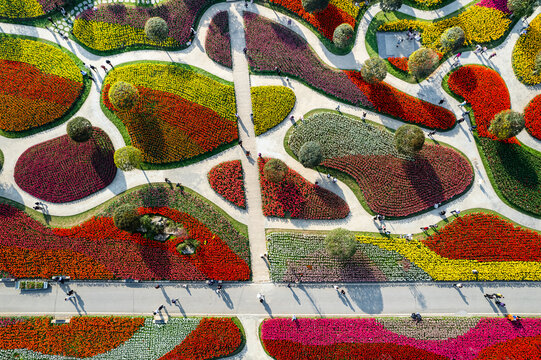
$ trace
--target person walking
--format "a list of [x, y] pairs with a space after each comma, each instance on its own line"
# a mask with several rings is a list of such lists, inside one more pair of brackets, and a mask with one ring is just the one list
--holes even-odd
[[488, 57], [488, 61], [489, 60], [496, 56], [497, 54], [498, 53], [494, 52]]
[[264, 303], [265, 300], [264, 295], [259, 292], [257, 295], [257, 299], [258, 299], [260, 303]]
[[333, 285], [333, 288], [337, 291], [339, 291], [339, 287], [337, 285]]
[[445, 102], [445, 99], [441, 99], [438, 104], [441, 105]]
[[180, 299], [176, 298], [171, 300], [172, 304], [177, 305], [178, 302], [179, 304], [179, 300]]
[[463, 286], [463, 284], [461, 283], [455, 283], [457, 284], [453, 284], [453, 288], [454, 287], [458, 289], [462, 288]]

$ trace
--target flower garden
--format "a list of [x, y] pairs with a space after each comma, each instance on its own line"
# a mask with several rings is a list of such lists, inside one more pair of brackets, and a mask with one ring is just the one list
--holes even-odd
[[55, 356], [68, 356], [72, 358], [116, 359], [127, 358], [136, 360], [151, 359], [159, 360], [174, 359], [211, 359], [223, 357], [236, 352], [243, 342], [241, 330], [232, 318], [170, 318], [166, 325], [157, 325], [152, 323], [152, 319], [140, 317], [84, 317], [72, 318], [68, 324], [58, 325], [51, 325], [51, 318], [45, 317], [0, 318], [0, 356], [20, 356], [45, 359]]
[[209, 171], [208, 178], [211, 187], [219, 194], [232, 203], [242, 208], [246, 208], [246, 203], [244, 185], [242, 166], [240, 160], [234, 160], [222, 163], [215, 166]]
[[227, 11], [221, 11], [212, 18], [205, 41], [205, 48], [208, 55], [211, 59], [220, 64], [229, 68], [232, 68], [231, 41], [229, 30], [228, 13]]
[[282, 86], [260, 86], [251, 88], [253, 119], [255, 134], [260, 135], [271, 129], [279, 124], [284, 120], [294, 107], [296, 100], [295, 93], [289, 88]]

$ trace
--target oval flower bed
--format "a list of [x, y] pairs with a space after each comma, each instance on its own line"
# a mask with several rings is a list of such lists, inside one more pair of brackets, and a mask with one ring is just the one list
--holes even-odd
[[271, 129], [282, 122], [292, 110], [296, 101], [295, 93], [289, 88], [282, 86], [259, 86], [255, 87], [251, 87], [251, 93], [253, 117], [254, 127], [256, 136], [261, 134]]
[[534, 137], [541, 140], [541, 95], [537, 95], [530, 101], [524, 110], [525, 124], [527, 131]]
[[31, 147], [22, 154], [15, 165], [14, 179], [19, 187], [33, 196], [43, 200], [58, 203], [63, 203], [78, 200], [90, 195], [108, 186], [114, 180], [117, 170], [113, 160], [114, 147], [106, 133], [98, 128], [94, 128], [93, 134], [89, 141], [81, 143], [71, 140], [68, 135], [62, 136]]
[[219, 11], [212, 19], [209, 25], [205, 41], [205, 49], [208, 56], [214, 61], [229, 68], [232, 68], [231, 42], [229, 30], [229, 16], [227, 11]]
[[338, 219], [345, 218], [349, 213], [349, 208], [346, 202], [337, 195], [317, 185], [310, 183], [299, 174], [290, 169], [284, 179], [279, 183], [274, 183], [267, 180], [264, 175], [263, 170], [265, 163], [271, 159], [265, 158], [259, 158], [258, 162], [260, 173], [260, 179], [263, 207], [263, 212], [265, 216], [287, 217], [303, 219], [312, 219], [316, 220], [327, 219]]
[[[102, 100], [107, 108], [122, 121], [130, 136], [132, 145], [140, 149], [143, 154], [143, 160], [150, 163], [161, 164], [181, 161], [213, 151], [238, 139], [238, 132], [235, 114], [236, 106], [234, 90], [230, 83], [217, 81], [187, 66], [171, 64], [140, 63], [132, 65], [120, 66], [109, 72], [105, 79], [102, 94]], [[111, 104], [108, 94], [110, 87], [118, 81], [125, 81], [136, 86], [139, 93], [139, 100], [133, 108], [127, 111], [120, 111]]]
[[208, 178], [211, 188], [232, 203], [242, 208], [246, 208], [246, 204], [243, 175], [241, 160], [230, 161], [221, 163], [215, 166], [209, 171]]
[[60, 118], [70, 109], [80, 96], [84, 87], [82, 76], [78, 67], [66, 53], [57, 48], [45, 43], [6, 35], [0, 38], [0, 96], [1, 109], [0, 114], [0, 130], [12, 132], [18, 132], [41, 126], [52, 122]]
[[[446, 325], [454, 320], [425, 318], [422, 323], [418, 324], [407, 318], [395, 319], [392, 331], [383, 326], [389, 322], [386, 318], [348, 319], [343, 318], [331, 319], [315, 319], [301, 318], [294, 321], [278, 318], [265, 320], [261, 328], [261, 339], [265, 348], [277, 360], [324, 359], [361, 359], [374, 358], [413, 359], [461, 359], [468, 360], [486, 358], [489, 348], [498, 359], [502, 351], [510, 353], [505, 344], [516, 348], [521, 359], [536, 358], [535, 348], [527, 347], [527, 340], [517, 344], [518, 339], [538, 341], [541, 336], [541, 320], [536, 318], [525, 318], [521, 320], [521, 326], [517, 326], [504, 318], [480, 318], [475, 326], [469, 327], [470, 323], [459, 318], [453, 321], [465, 332], [459, 336], [441, 339], [431, 337], [439, 331], [440, 322]], [[424, 328], [423, 332], [415, 331], [419, 326]], [[530, 352], [520, 353], [522, 348]], [[429, 321], [429, 326], [424, 325]]]

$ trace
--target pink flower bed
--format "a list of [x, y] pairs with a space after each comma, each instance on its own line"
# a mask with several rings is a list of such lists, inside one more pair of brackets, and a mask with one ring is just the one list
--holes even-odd
[[482, 0], [475, 5], [479, 6], [496, 9], [501, 11], [507, 14], [510, 14], [511, 12], [507, 7], [507, 0]]

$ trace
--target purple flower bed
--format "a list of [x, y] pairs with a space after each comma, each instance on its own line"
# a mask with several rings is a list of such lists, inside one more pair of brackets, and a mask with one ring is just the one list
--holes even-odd
[[504, 318], [481, 318], [477, 325], [462, 335], [455, 338], [448, 338], [444, 340], [420, 340], [395, 333], [386, 329], [375, 319], [313, 319], [303, 318], [296, 321], [288, 319], [272, 319], [264, 321], [261, 331], [261, 340], [286, 340], [305, 345], [331, 345], [339, 343], [388, 343], [411, 346], [453, 359], [461, 359], [466, 360], [473, 359], [485, 348], [504, 341], [522, 337], [536, 336], [541, 335], [541, 319], [521, 319], [521, 326], [517, 326]]
[[66, 2], [65, 0], [37, 0], [40, 5], [41, 5], [44, 12], [45, 13], [47, 13], [53, 10], [59, 6], [63, 6], [67, 3]]
[[186, 43], [190, 37], [190, 27], [192, 27], [199, 12], [206, 6], [214, 2], [214, 0], [171, 0], [157, 6], [149, 7], [135, 6], [127, 6], [123, 4], [109, 4], [99, 5], [96, 10], [89, 9], [80, 14], [77, 18], [85, 20], [102, 22], [114, 24], [127, 25], [137, 28], [143, 29], [147, 20], [152, 17], [160, 17], [167, 21], [169, 28], [169, 36], [175, 39], [181, 43]]
[[475, 5], [479, 6], [493, 8], [501, 11], [507, 14], [510, 14], [511, 12], [507, 7], [507, 0], [481, 0], [480, 2]]
[[289, 29], [270, 20], [250, 12], [245, 12], [244, 17], [249, 65], [256, 71], [269, 71], [274, 72], [277, 67], [283, 74], [293, 76], [303, 80], [311, 86], [344, 101], [357, 105], [373, 106], [363, 93], [348, 77], [343, 71], [331, 68], [323, 64], [304, 39]]
[[112, 182], [116, 174], [117, 169], [113, 161], [114, 147], [106, 133], [98, 128], [94, 128], [94, 133], [91, 139], [83, 143], [77, 143], [65, 135], [34, 146], [25, 151], [18, 160], [16, 164], [14, 177], [16, 182], [23, 190], [40, 199], [56, 203], [63, 203], [81, 199], [102, 189]]
[[221, 11], [213, 17], [210, 23], [205, 42], [205, 48], [208, 56], [214, 61], [229, 68], [232, 68], [232, 63], [231, 48], [229, 28], [228, 13], [227, 11]]

